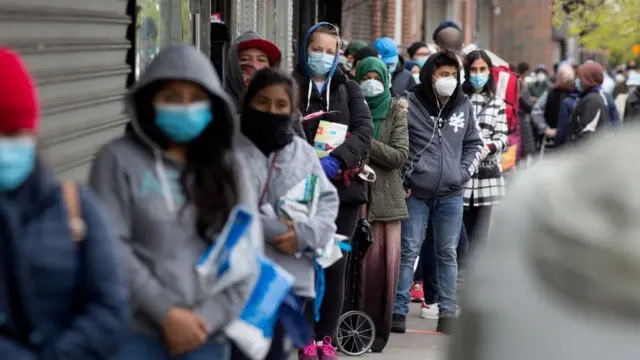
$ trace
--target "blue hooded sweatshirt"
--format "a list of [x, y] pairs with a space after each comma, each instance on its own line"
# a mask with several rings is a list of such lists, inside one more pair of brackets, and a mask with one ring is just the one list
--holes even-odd
[[[307, 49], [309, 41], [311, 34], [321, 26], [326, 26], [335, 27], [334, 25], [327, 22], [321, 22], [312, 26], [307, 32], [301, 43], [300, 47], [299, 58], [299, 62], [301, 70], [306, 80], [310, 81], [312, 76], [308, 64], [308, 60]], [[339, 63], [339, 52], [336, 52], [333, 64], [327, 76], [326, 80], [322, 89], [318, 89], [314, 82], [312, 88], [320, 94], [322, 94], [329, 88], [331, 79], [335, 73]], [[338, 49], [340, 46], [338, 43]]]

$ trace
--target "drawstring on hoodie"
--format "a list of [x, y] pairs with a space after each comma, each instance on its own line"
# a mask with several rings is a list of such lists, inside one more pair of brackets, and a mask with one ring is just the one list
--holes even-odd
[[[330, 90], [331, 78], [330, 76], [327, 80], [326, 87], [326, 111], [327, 113], [330, 109], [329, 110], [330, 104]], [[307, 113], [310, 105], [310, 100], [313, 89], [314, 84], [312, 80], [310, 78], [309, 82], [309, 86], [307, 99], [307, 103], [305, 111], [305, 113]], [[320, 96], [322, 96], [322, 90], [320, 90]]]
[[174, 201], [164, 167], [162, 155], [158, 150], [153, 150], [155, 164], [154, 169], [156, 173], [156, 176], [158, 176], [162, 191], [163, 197], [167, 205], [168, 210], [172, 213], [175, 212], [175, 206]]

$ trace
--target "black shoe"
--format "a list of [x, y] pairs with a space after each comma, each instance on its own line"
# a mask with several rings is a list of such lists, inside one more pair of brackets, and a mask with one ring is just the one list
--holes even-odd
[[438, 321], [437, 330], [435, 331], [445, 334], [450, 335], [452, 334], [456, 319], [455, 317], [440, 317]]
[[391, 332], [394, 333], [406, 333], [406, 316], [405, 316], [398, 314], [393, 314], [391, 328]]

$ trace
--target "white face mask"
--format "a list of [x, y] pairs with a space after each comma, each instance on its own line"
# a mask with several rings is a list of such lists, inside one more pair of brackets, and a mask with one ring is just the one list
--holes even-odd
[[542, 73], [538, 73], [536, 76], [537, 81], [540, 82], [544, 82], [547, 78], [546, 74]]
[[419, 75], [421, 74], [416, 73], [411, 75], [413, 76], [413, 77], [416, 83], [416, 84], [420, 84], [421, 83], [420, 80]]
[[438, 95], [445, 97], [451, 96], [454, 92], [457, 86], [457, 78], [453, 77], [442, 77], [436, 80], [435, 85], [435, 89]]
[[361, 83], [361, 88], [365, 97], [373, 97], [382, 94], [384, 91], [384, 87], [383, 83], [377, 80], [371, 79], [370, 79]]

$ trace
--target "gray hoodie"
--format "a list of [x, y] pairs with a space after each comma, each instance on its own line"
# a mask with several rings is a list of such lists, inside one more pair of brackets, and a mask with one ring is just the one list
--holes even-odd
[[[305, 140], [295, 136], [293, 142], [280, 150], [274, 164], [274, 170], [267, 185], [268, 173], [274, 154], [267, 157], [254, 146], [246, 146], [244, 154], [249, 167], [252, 171], [251, 178], [257, 193], [261, 193], [265, 190], [263, 204], [270, 204], [276, 212], [281, 197], [285, 195], [288, 191], [311, 174], [318, 175], [320, 191], [316, 214], [306, 222], [294, 222], [294, 226], [300, 251], [323, 248], [333, 237], [336, 231], [335, 220], [338, 214], [339, 200], [336, 189], [325, 175], [315, 151]], [[266, 239], [265, 254], [274, 260], [296, 278], [293, 291], [296, 295], [304, 297], [315, 297], [314, 266], [312, 259], [305, 256], [298, 258], [283, 253], [270, 244], [270, 239]], [[245, 137], [244, 141], [251, 142]]]
[[[208, 59], [191, 46], [177, 45], [164, 49], [154, 60], [128, 95], [126, 105], [131, 118], [132, 132], [104, 146], [97, 155], [90, 176], [90, 183], [102, 200], [121, 240], [123, 259], [126, 269], [134, 319], [133, 328], [135, 332], [160, 335], [162, 321], [171, 307], [177, 306], [193, 310], [205, 319], [213, 332], [218, 331], [238, 316], [257, 278], [258, 270], [256, 265], [250, 275], [240, 280], [238, 285], [215, 296], [207, 295], [199, 285], [195, 268], [197, 262], [207, 247], [207, 243], [198, 236], [195, 225], [195, 209], [191, 206], [184, 207], [184, 200], [179, 181], [181, 165], [167, 156], [141, 129], [141, 122], [153, 122], [152, 118], [138, 118], [134, 101], [138, 92], [151, 86], [158, 81], [175, 79], [192, 81], [201, 85], [225, 106], [226, 118], [239, 136], [239, 126], [233, 105], [223, 90], [218, 77]], [[244, 181], [248, 178], [243, 158], [231, 154], [236, 165], [235, 183], [239, 192], [239, 202], [248, 206], [257, 212], [255, 190]], [[263, 242], [261, 223], [257, 220], [256, 227], [251, 230], [253, 244], [262, 252]], [[235, 140], [234, 154], [242, 150]], [[216, 118], [212, 121], [224, 121]]]
[[[246, 86], [245, 87], [242, 69], [240, 63], [238, 53], [238, 46], [243, 42], [256, 39], [262, 39], [264, 38], [254, 31], [246, 31], [240, 35], [232, 42], [227, 55], [227, 60], [225, 70], [225, 89], [233, 99], [239, 111], [242, 111], [242, 102]], [[272, 68], [277, 68], [281, 64], [270, 64]]]

